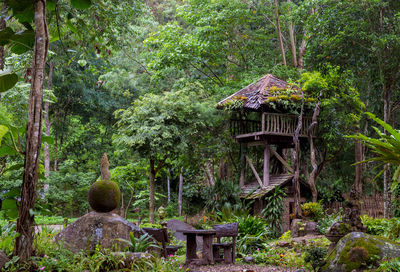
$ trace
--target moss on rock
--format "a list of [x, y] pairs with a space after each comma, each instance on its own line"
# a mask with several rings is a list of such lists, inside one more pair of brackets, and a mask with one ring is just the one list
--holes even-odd
[[120, 195], [121, 195], [119, 187], [117, 183], [107, 180], [100, 180], [91, 185], [89, 189], [88, 195], [88, 199], [89, 203], [93, 210], [104, 213], [109, 212], [115, 209], [119, 205], [120, 199]]
[[359, 232], [352, 232], [341, 239], [333, 250], [326, 259], [326, 263], [321, 270], [324, 272], [349, 272], [355, 269], [364, 269], [368, 267], [373, 267], [378, 265], [378, 261], [383, 258], [394, 258], [400, 256], [400, 248], [398, 244], [386, 239], [381, 239], [381, 237], [370, 235]]

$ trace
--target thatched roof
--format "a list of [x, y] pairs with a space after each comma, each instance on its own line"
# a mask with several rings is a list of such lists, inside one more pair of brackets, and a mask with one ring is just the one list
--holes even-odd
[[[219, 102], [217, 106], [221, 107], [233, 100], [242, 99], [244, 102], [242, 107], [252, 110], [259, 110], [262, 105], [266, 103], [266, 99], [272, 96], [270, 89], [273, 87], [280, 89], [286, 89], [289, 85], [289, 83], [276, 77], [271, 74], [267, 74], [261, 78], [256, 82], [249, 85]], [[298, 89], [295, 85], [293, 88]]]

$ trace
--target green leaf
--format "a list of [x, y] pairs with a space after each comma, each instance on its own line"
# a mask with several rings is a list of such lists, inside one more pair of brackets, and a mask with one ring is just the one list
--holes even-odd
[[6, 216], [9, 218], [17, 218], [18, 216], [18, 210], [17, 203], [15, 199], [4, 199], [2, 203], [2, 210], [5, 210]]
[[56, 6], [56, 0], [47, 0], [46, 6], [47, 10], [51, 10], [49, 11], [55, 10]]
[[34, 44], [35, 40], [35, 32], [32, 30], [25, 30], [25, 31], [18, 33], [14, 35], [10, 38], [12, 41], [11, 52], [15, 53], [16, 54], [22, 54], [32, 49], [33, 49]]
[[18, 81], [18, 77], [17, 74], [7, 72], [9, 73], [0, 74], [0, 93], [3, 92], [4, 92], [14, 87]]
[[21, 192], [19, 188], [15, 188], [11, 190], [6, 193], [5, 193], [3, 197], [6, 198], [15, 198], [19, 196]]
[[54, 137], [43, 135], [42, 138], [42, 142], [46, 143], [50, 145], [54, 145], [55, 141]]
[[7, 126], [1, 125], [0, 126], [0, 145], [1, 147], [1, 142], [4, 136], [9, 130]]
[[10, 38], [15, 34], [13, 30], [10, 28], [8, 27], [1, 31], [0, 32], [0, 46], [4, 46], [8, 44], [10, 42]]
[[91, 0], [71, 0], [71, 2], [72, 6], [78, 9], [85, 9], [89, 8], [92, 4]]
[[7, 155], [11, 156], [16, 155], [18, 154], [16, 150], [13, 147], [6, 145], [0, 147], [0, 157], [2, 157], [6, 155]]
[[24, 167], [24, 163], [19, 163], [21, 164], [16, 164], [6, 169], [5, 172], [8, 171], [18, 170]]

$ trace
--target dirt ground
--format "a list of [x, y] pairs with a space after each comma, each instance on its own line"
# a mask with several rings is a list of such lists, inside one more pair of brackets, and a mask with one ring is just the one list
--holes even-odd
[[195, 266], [189, 267], [191, 272], [291, 272], [297, 270], [295, 269], [288, 269], [280, 267], [265, 266], [247, 265], [224, 265], [220, 264], [222, 265], [199, 266]]

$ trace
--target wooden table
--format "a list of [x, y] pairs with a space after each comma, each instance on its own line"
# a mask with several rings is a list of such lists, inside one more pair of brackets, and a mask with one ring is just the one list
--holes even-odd
[[[213, 237], [216, 233], [216, 230], [178, 230], [178, 232], [182, 232], [187, 237], [186, 256], [186, 264], [191, 264], [203, 265], [214, 264], [214, 260], [212, 248], [212, 241]], [[196, 236], [202, 236], [203, 240], [202, 257], [200, 260], [196, 254], [197, 243], [196, 242]]]

